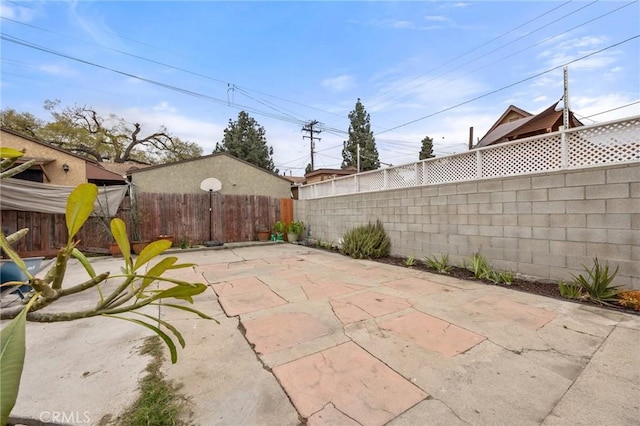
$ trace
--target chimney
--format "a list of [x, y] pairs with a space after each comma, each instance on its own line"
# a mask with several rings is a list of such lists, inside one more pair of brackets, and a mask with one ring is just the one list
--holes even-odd
[[473, 149], [473, 137], [474, 129], [472, 125], [469, 129], [469, 139], [468, 146], [469, 150]]

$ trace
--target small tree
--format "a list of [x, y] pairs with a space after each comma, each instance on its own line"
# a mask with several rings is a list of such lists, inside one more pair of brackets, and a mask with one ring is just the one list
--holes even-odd
[[313, 170], [310, 163], [308, 163], [305, 169], [305, 175], [312, 172]]
[[370, 123], [370, 116], [366, 110], [358, 97], [354, 110], [349, 113], [350, 125], [348, 131], [349, 137], [347, 141], [344, 141], [342, 155], [343, 157], [342, 168], [353, 167], [357, 167], [357, 156], [358, 144], [360, 147], [360, 171], [377, 170], [380, 166], [379, 156]]
[[428, 136], [426, 136], [422, 141], [421, 151], [420, 151], [419, 155], [419, 159], [421, 160], [430, 158], [434, 158], [435, 156], [433, 153], [433, 139]]
[[267, 145], [266, 134], [264, 127], [258, 124], [256, 120], [248, 115], [245, 111], [240, 111], [237, 121], [233, 121], [230, 119], [227, 127], [224, 131], [224, 138], [220, 143], [216, 143], [214, 152], [224, 152], [262, 168], [272, 172], [278, 173], [272, 160], [273, 148]]

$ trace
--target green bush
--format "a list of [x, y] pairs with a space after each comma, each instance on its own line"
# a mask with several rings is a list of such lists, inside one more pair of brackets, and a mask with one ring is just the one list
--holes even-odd
[[474, 253], [471, 260], [470, 264], [466, 265], [466, 268], [472, 272], [475, 278], [480, 279], [488, 279], [490, 276], [491, 268], [489, 264], [486, 260], [482, 255], [478, 253]]
[[388, 256], [390, 252], [391, 242], [387, 235], [381, 222], [378, 220], [374, 224], [370, 223], [367, 225], [359, 226], [348, 231], [344, 236], [341, 252], [354, 258], [359, 259], [365, 258], [374, 259]]
[[449, 263], [449, 255], [442, 253], [439, 260], [435, 255], [431, 257], [426, 256], [424, 260], [426, 265], [430, 268], [435, 270], [440, 273], [448, 274], [452, 267]]
[[608, 262], [601, 266], [596, 256], [594, 259], [594, 266], [590, 269], [583, 265], [584, 268], [587, 273], [587, 278], [581, 274], [577, 276], [573, 275], [573, 284], [583, 289], [591, 300], [605, 304], [608, 302], [617, 301], [621, 286], [614, 286], [612, 283], [618, 271], [618, 266], [613, 273], [609, 274], [609, 267]]

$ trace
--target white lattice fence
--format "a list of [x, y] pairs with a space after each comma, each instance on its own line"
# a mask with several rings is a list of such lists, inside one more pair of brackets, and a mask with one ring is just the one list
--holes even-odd
[[640, 116], [595, 125], [585, 126], [564, 132], [556, 132], [462, 153], [355, 175], [301, 187], [299, 192], [301, 200], [360, 192], [367, 192], [424, 185], [473, 180], [477, 179], [518, 175], [597, 165], [636, 161], [640, 161]]
[[554, 135], [537, 139], [529, 143], [513, 144], [502, 146], [499, 145], [494, 148], [488, 149], [481, 151], [481, 177], [498, 177], [546, 171], [557, 170], [562, 169], [562, 152], [561, 135], [555, 134]]

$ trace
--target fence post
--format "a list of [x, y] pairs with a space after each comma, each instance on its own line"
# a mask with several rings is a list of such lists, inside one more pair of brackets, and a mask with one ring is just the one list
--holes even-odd
[[481, 180], [482, 176], [482, 155], [481, 150], [476, 150], [476, 178]]
[[562, 169], [566, 169], [568, 165], [568, 154], [567, 137], [566, 130], [564, 126], [560, 126], [561, 136], [561, 167]]

